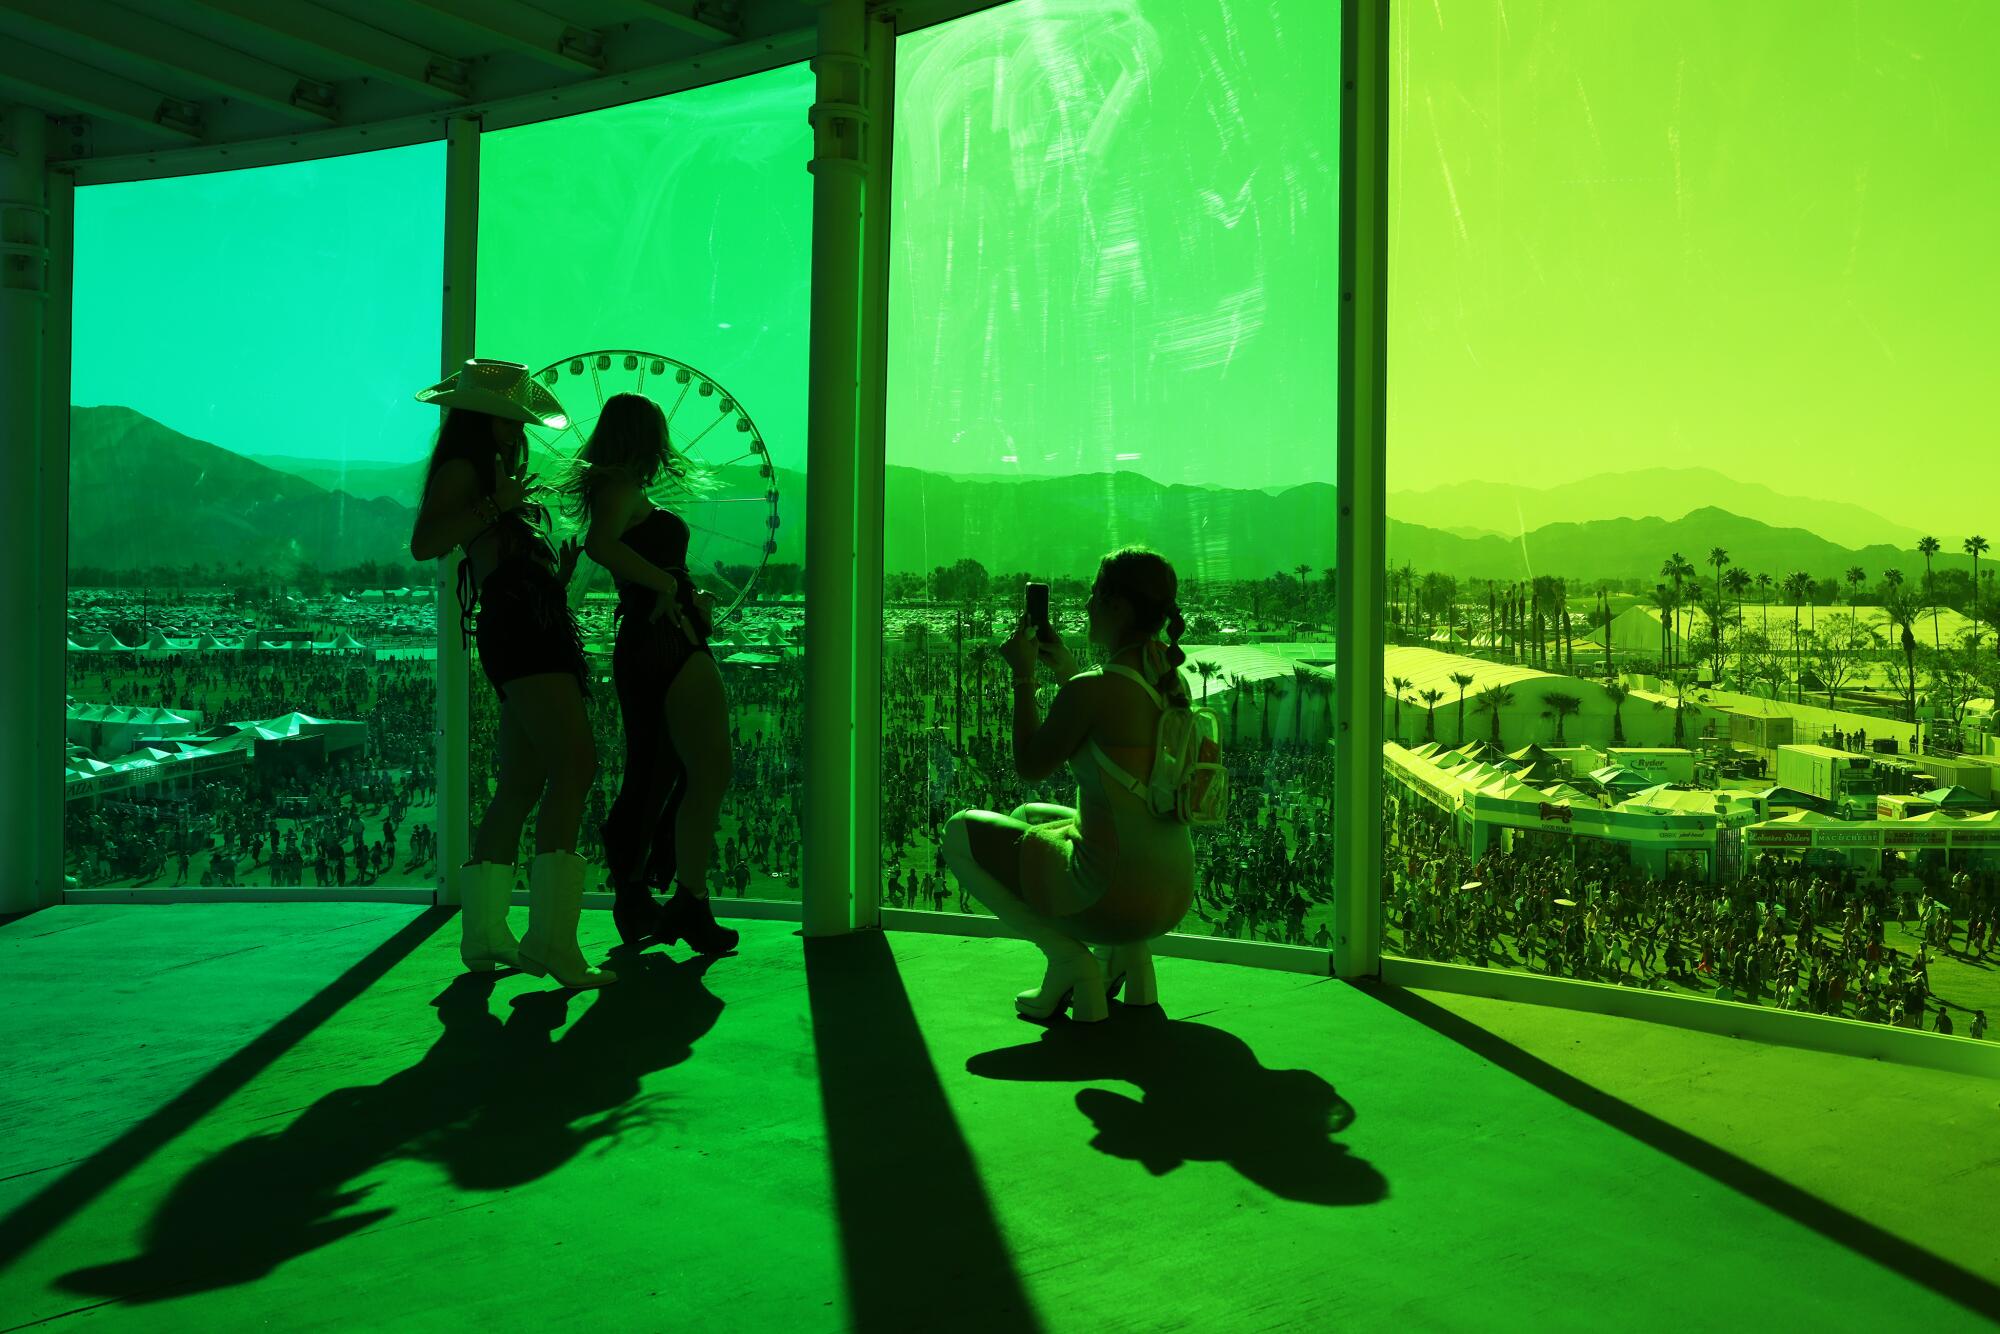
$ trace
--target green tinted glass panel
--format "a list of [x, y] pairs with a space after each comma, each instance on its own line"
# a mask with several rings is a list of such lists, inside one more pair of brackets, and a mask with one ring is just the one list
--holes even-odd
[[[1013, 817], [1027, 804], [1076, 811], [1079, 780], [1067, 769], [1028, 783], [1015, 777], [1010, 672], [995, 647], [1013, 632], [1029, 580], [1051, 584], [1051, 622], [1084, 665], [1119, 645], [1089, 645], [1086, 601], [1101, 558], [1127, 543], [1150, 545], [1177, 570], [1190, 694], [1217, 714], [1235, 792], [1227, 828], [1196, 834], [1194, 904], [1176, 929], [1298, 944], [1329, 944], [1338, 195], [1337, 5], [1191, 2], [1043, 4], [1023, 0], [903, 38], [898, 44], [889, 353], [884, 764], [884, 905], [981, 912], [939, 859], [941, 823], [960, 808]], [[1055, 688], [1045, 673], [1040, 702], [1046, 712]]]
[[2000, 527], [2000, 458], [1992, 449], [1989, 330], [2000, 274], [1984, 257], [2000, 219], [2000, 186], [1981, 168], [2000, 123], [1985, 58], [2000, 28], [1982, 5], [1606, 5], [1570, 0], [1533, 6], [1396, 7], [1390, 147], [1389, 583], [1385, 782], [1390, 844], [1385, 950], [1965, 1033], [1996, 998], [1966, 925], [1992, 917], [2000, 836], [1934, 810], [1924, 793], [1955, 784], [1944, 804], [1989, 813], [1996, 628], [1987, 537]]
[[[693, 493], [662, 481], [649, 497], [690, 525], [689, 575], [717, 598], [713, 653], [721, 672], [736, 766], [706, 871], [716, 894], [797, 900], [799, 832], [792, 794], [801, 788], [800, 708], [811, 204], [811, 72], [801, 64], [674, 95], [482, 136], [477, 354], [528, 364], [560, 400], [573, 423], [564, 432], [529, 430], [533, 467], [545, 484], [559, 482], [613, 394], [642, 393], [662, 406], [673, 445], [706, 475], [706, 489]], [[663, 734], [628, 727], [613, 673], [615, 585], [610, 572], [583, 556], [569, 587], [590, 671], [598, 766], [576, 846], [593, 861], [589, 885], [601, 887], [607, 863], [600, 826], [634, 773], [658, 776], [679, 752]], [[498, 698], [478, 671], [471, 690], [471, 815], [486, 812], [497, 773]], [[675, 879], [674, 807], [638, 799], [653, 849], [645, 869], [661, 887]], [[582, 539], [586, 515], [549, 494], [552, 537]], [[631, 694], [626, 706], [657, 718], [663, 704]], [[533, 823], [523, 833], [523, 857], [532, 856]]]
[[66, 791], [67, 867], [78, 886], [433, 886], [434, 569], [408, 559], [414, 504], [437, 413], [411, 397], [436, 378], [440, 329], [443, 147], [427, 145], [318, 161], [77, 190], [73, 338]]

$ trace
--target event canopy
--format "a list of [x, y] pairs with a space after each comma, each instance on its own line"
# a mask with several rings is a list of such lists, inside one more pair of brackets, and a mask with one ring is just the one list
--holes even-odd
[[1510, 760], [1520, 767], [1522, 779], [1536, 784], [1553, 782], [1561, 776], [1562, 762], [1536, 743], [1531, 743], [1508, 755]]
[[1455, 753], [1475, 761], [1491, 764], [1496, 764], [1510, 759], [1505, 752], [1487, 740], [1475, 740], [1466, 743], [1456, 749]]
[[1613, 791], [1623, 795], [1631, 795], [1653, 784], [1649, 777], [1622, 766], [1609, 765], [1593, 771], [1588, 775], [1589, 779], [1607, 791]]
[[1943, 809], [1983, 811], [1989, 804], [1977, 794], [1961, 786], [1948, 785], [1919, 794], [1921, 799]]

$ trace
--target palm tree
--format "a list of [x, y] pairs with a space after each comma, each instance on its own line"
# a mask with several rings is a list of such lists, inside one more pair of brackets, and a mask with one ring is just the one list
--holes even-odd
[[1230, 710], [1231, 742], [1232, 747], [1239, 743], [1239, 706], [1246, 689], [1249, 685], [1249, 679], [1240, 673], [1223, 674], [1223, 679], [1230, 692], [1229, 706]]
[[1622, 730], [1622, 705], [1629, 695], [1629, 688], [1616, 680], [1606, 683], [1605, 690], [1614, 707], [1614, 723], [1612, 743], [1614, 747], [1624, 747], [1625, 741]]
[[1400, 708], [1405, 694], [1413, 684], [1410, 679], [1400, 676], [1392, 676], [1391, 683], [1396, 705], [1394, 727], [1398, 744], [1403, 741], [1400, 720]]
[[1743, 595], [1752, 583], [1752, 579], [1749, 573], [1740, 566], [1730, 569], [1724, 580], [1726, 590], [1735, 594], [1738, 606], [1737, 624], [1738, 622], [1739, 676], [1742, 670], [1741, 643], [1743, 634], [1742, 621], [1742, 609]]
[[1906, 676], [1903, 683], [1906, 695], [1907, 721], [1916, 723], [1916, 677], [1914, 664], [1918, 645], [1911, 626], [1922, 607], [1922, 599], [1914, 594], [1906, 594], [1893, 585], [1883, 601], [1885, 615], [1901, 630], [1900, 641], [1906, 660]]
[[1494, 745], [1501, 746], [1501, 710], [1514, 704], [1514, 696], [1511, 688], [1501, 685], [1493, 685], [1482, 690], [1475, 700], [1475, 711], [1484, 711], [1490, 713], [1492, 722], [1491, 739]]
[[1304, 711], [1307, 697], [1317, 676], [1316, 670], [1301, 663], [1293, 666], [1293, 686], [1295, 694], [1295, 741], [1302, 746], [1305, 742], [1304, 721]]
[[1672, 673], [1671, 682], [1676, 692], [1676, 705], [1674, 721], [1674, 740], [1676, 747], [1684, 746], [1685, 693], [1691, 674], [1685, 669], [1678, 668]]
[[1783, 591], [1794, 603], [1794, 637], [1793, 641], [1795, 660], [1795, 702], [1802, 702], [1802, 675], [1800, 671], [1799, 656], [1801, 641], [1798, 622], [1800, 606], [1812, 581], [1810, 575], [1804, 572], [1795, 572], [1785, 580]]
[[1668, 585], [1656, 585], [1653, 598], [1654, 604], [1661, 614], [1661, 670], [1663, 675], [1671, 663], [1671, 629], [1674, 623], [1674, 615], [1677, 604], [1677, 594]]
[[1559, 692], [1551, 692], [1544, 696], [1544, 702], [1555, 712], [1556, 726], [1554, 745], [1561, 746], [1565, 744], [1563, 732], [1564, 722], [1566, 717], [1579, 711], [1582, 703], [1581, 697]]
[[[1694, 567], [1678, 552], [1673, 552], [1663, 566], [1660, 573], [1672, 581], [1675, 607], [1681, 604], [1680, 592], [1683, 579], [1692, 574]], [[1677, 623], [1673, 632], [1678, 635]]]
[[1769, 594], [1774, 582], [1769, 574], [1761, 572], [1755, 576], [1760, 595], [1760, 604], [1762, 608], [1762, 630], [1768, 640], [1768, 616]]
[[1978, 574], [1979, 556], [1990, 548], [1984, 536], [1975, 535], [1964, 539], [1963, 550], [1972, 556], [1972, 590], [1971, 601], [1968, 611], [1972, 623], [1970, 650], [1976, 657], [1979, 635], [1979, 608], [1980, 604]]
[[1845, 577], [1850, 587], [1850, 606], [1858, 606], [1859, 593], [1866, 580], [1866, 571], [1858, 565], [1849, 568], [1846, 572]]
[[983, 738], [985, 734], [983, 725], [984, 705], [986, 698], [985, 679], [987, 665], [993, 653], [992, 647], [981, 643], [967, 651], [965, 657], [973, 675], [975, 700], [975, 735]]
[[1209, 693], [1210, 683], [1214, 678], [1223, 674], [1220, 665], [1210, 660], [1203, 659], [1190, 662], [1188, 666], [1202, 681], [1202, 702], [1205, 703]]
[[1444, 695], [1443, 691], [1432, 688], [1427, 688], [1419, 692], [1427, 710], [1427, 718], [1426, 737], [1427, 741], [1435, 741], [1434, 706]]
[[[1718, 596], [1723, 592], [1726, 586], [1723, 579], [1723, 568], [1731, 563], [1727, 550], [1718, 546], [1712, 548], [1707, 563], [1714, 567], [1716, 572], [1715, 586]], [[1718, 634], [1718, 671], [1720, 664], [1720, 638]]]
[[1456, 744], [1461, 744], [1465, 741], [1463, 716], [1466, 689], [1473, 684], [1475, 678], [1471, 674], [1460, 672], [1449, 675], [1450, 682], [1458, 688], [1458, 702]]
[[1281, 682], [1276, 678], [1265, 678], [1257, 682], [1257, 689], [1260, 699], [1260, 731], [1264, 747], [1269, 750], [1271, 716], [1275, 703], [1281, 696], [1283, 689]]
[[1884, 571], [1884, 583], [1889, 591], [1899, 590], [1904, 580], [1903, 572], [1895, 567]]
[[1941, 550], [1941, 543], [1933, 536], [1925, 535], [1920, 540], [1917, 546], [1918, 551], [1924, 556], [1926, 564], [1924, 591], [1925, 600], [1930, 603], [1933, 614], [1934, 640], [1934, 649], [1942, 647], [1938, 626], [1937, 607], [1933, 599], [1932, 584], [1932, 557]]

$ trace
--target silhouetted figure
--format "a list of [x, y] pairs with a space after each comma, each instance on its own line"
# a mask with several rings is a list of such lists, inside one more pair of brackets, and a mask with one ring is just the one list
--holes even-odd
[[[568, 422], [558, 401], [518, 363], [474, 359], [456, 375], [416, 397], [448, 407], [432, 454], [411, 544], [412, 557], [428, 561], [463, 545], [459, 576], [462, 634], [477, 638], [481, 665], [501, 702], [498, 736], [499, 778], [475, 839], [473, 861], [464, 868], [461, 957], [475, 971], [511, 964], [537, 975], [552, 974], [567, 987], [597, 987], [616, 980], [615, 974], [590, 968], [576, 942], [586, 862], [574, 852], [585, 798], [598, 763], [586, 708], [589, 686], [579, 629], [564, 594], [578, 551], [566, 542], [559, 556], [542, 530], [548, 516], [542, 506], [528, 502], [526, 423], [559, 428]], [[517, 942], [506, 924], [521, 830], [536, 804], [537, 855], [530, 868], [530, 916], [527, 936]]]
[[[1019, 1013], [1043, 1019], [1069, 1007], [1077, 1019], [1091, 1023], [1107, 1017], [1106, 999], [1124, 984], [1128, 1004], [1156, 1002], [1149, 941], [1178, 925], [1194, 901], [1194, 857], [1188, 826], [1156, 816], [1141, 793], [1152, 774], [1160, 715], [1169, 704], [1187, 704], [1178, 640], [1184, 631], [1173, 568], [1159, 554], [1135, 547], [1114, 552], [1102, 561], [1086, 608], [1090, 642], [1105, 651], [1107, 666], [1082, 672], [1059, 635], [1025, 615], [998, 653], [1014, 669], [1014, 769], [1032, 783], [1067, 765], [1078, 784], [1078, 807], [1028, 802], [1006, 816], [983, 810], [962, 810], [947, 821], [942, 852], [962, 886], [1012, 930], [1041, 948], [1048, 962], [1041, 988], [1016, 996]], [[1062, 686], [1044, 723], [1036, 707], [1033, 672], [1045, 662]], [[1094, 957], [1085, 943], [1112, 947]]]
[[[619, 595], [613, 669], [626, 741], [626, 763], [621, 788], [600, 829], [615, 896], [614, 920], [625, 944], [684, 939], [705, 954], [734, 949], [739, 934], [714, 922], [708, 880], [722, 804], [734, 774], [726, 700], [718, 667], [707, 644], [712, 628], [708, 596], [697, 591], [687, 565], [690, 529], [678, 516], [651, 503], [645, 492], [663, 472], [684, 484], [690, 474], [686, 459], [672, 446], [663, 410], [645, 395], [626, 393], [609, 398], [562, 489], [579, 521], [588, 523], [585, 551], [612, 572]], [[663, 818], [672, 821], [665, 847], [679, 891], [663, 908], [653, 900], [645, 877], [647, 848], [658, 848]]]

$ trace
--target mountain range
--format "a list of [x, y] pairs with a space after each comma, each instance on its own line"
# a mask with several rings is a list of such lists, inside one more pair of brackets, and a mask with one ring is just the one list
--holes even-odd
[[1864, 548], [1875, 545], [1913, 546], [1921, 531], [1886, 518], [1859, 505], [1783, 494], [1763, 485], [1734, 479], [1710, 467], [1653, 467], [1629, 472], [1596, 475], [1548, 488], [1484, 481], [1461, 481], [1418, 491], [1399, 490], [1386, 497], [1392, 519], [1476, 536], [1480, 531], [1510, 538], [1551, 524], [1617, 517], [1679, 519], [1697, 510], [1713, 508], [1782, 528], [1803, 528], [1843, 547]]
[[[266, 455], [260, 462], [182, 434], [127, 407], [72, 408], [72, 562], [131, 569], [173, 560], [283, 572], [304, 562], [326, 568], [405, 559], [423, 463], [336, 468]], [[957, 477], [892, 465], [886, 475], [885, 566], [892, 571], [927, 571], [971, 555], [988, 568], [1089, 577], [1104, 552], [1140, 541], [1170, 555], [1185, 579], [1266, 578], [1306, 563], [1312, 581], [1334, 562], [1335, 491], [1323, 482], [1278, 491], [1163, 484], [1130, 472], [1019, 479]], [[1389, 563], [1477, 578], [1516, 579], [1543, 573], [1653, 581], [1668, 552], [1679, 551], [1699, 568], [1711, 547], [1724, 547], [1735, 565], [1779, 577], [1799, 568], [1827, 577], [1859, 564], [1874, 581], [1889, 567], [1920, 578], [1924, 563], [1911, 544], [1844, 545], [1794, 523], [1777, 524], [1708, 504], [1671, 517], [1571, 519], [1541, 523], [1521, 537], [1480, 536], [1480, 525], [1466, 522], [1457, 532], [1410, 521], [1394, 503], [1386, 534]], [[803, 563], [805, 476], [778, 468], [781, 523], [774, 562]], [[747, 469], [724, 474], [724, 494], [761, 493], [766, 483]], [[1948, 551], [1936, 557], [1937, 569], [1965, 567], [1967, 557]], [[549, 479], [554, 461], [540, 456], [530, 466]], [[1699, 486], [1714, 486], [1716, 475], [1688, 469]], [[755, 504], [726, 511], [754, 523]], [[1653, 483], [1652, 494], [1669, 494], [1664, 481], [1647, 472]], [[1579, 484], [1542, 493], [1580, 495]]]
[[72, 406], [70, 441], [71, 491], [69, 553], [71, 564], [118, 569], [140, 569], [157, 565], [231, 565], [280, 577], [303, 564], [336, 569], [371, 560], [406, 560], [412, 524], [411, 507], [390, 499], [363, 498], [319, 484], [180, 433], [130, 408]]

